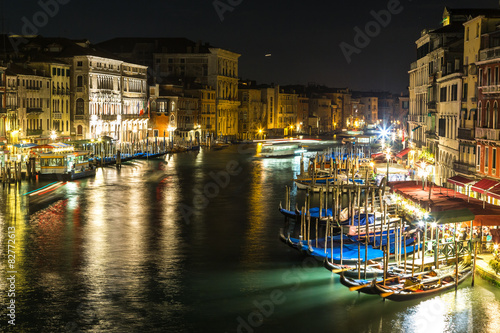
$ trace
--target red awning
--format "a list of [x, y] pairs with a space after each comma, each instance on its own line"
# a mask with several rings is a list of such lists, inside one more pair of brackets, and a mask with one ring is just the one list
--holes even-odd
[[397, 158], [401, 158], [407, 154], [411, 151], [411, 148], [406, 148], [404, 149], [397, 154], [396, 155]]
[[447, 182], [458, 186], [464, 187], [464, 186], [473, 182], [475, 181], [459, 175], [457, 175], [452, 177], [447, 179]]
[[499, 184], [495, 186], [486, 192], [486, 195], [492, 197], [492, 198], [500, 200], [500, 182]]
[[488, 190], [497, 185], [500, 184], [500, 183], [494, 180], [486, 179], [482, 179], [471, 187], [471, 190], [479, 193], [483, 193], [487, 190]]

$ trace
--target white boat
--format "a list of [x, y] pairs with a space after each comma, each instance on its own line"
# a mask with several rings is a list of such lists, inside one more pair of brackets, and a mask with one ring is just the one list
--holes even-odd
[[276, 157], [282, 157], [293, 156], [299, 154], [303, 151], [298, 143], [277, 143], [273, 144], [263, 144], [260, 154], [261, 157], [269, 158]]
[[73, 151], [71, 152], [56, 152], [38, 153], [37, 156], [38, 174], [41, 179], [57, 179], [70, 180], [93, 176], [95, 176], [96, 170], [89, 165], [90, 151]]

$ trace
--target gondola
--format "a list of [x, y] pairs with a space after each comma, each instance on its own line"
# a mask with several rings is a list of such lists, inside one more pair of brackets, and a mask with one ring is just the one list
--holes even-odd
[[[377, 281], [380, 281], [380, 277], [379, 279], [370, 280], [364, 279], [356, 279], [345, 276], [345, 274], [340, 275], [340, 280], [341, 284], [349, 288], [353, 288], [354, 287], [357, 291], [362, 292], [366, 294], [375, 295], [379, 294], [379, 292], [375, 285]], [[359, 289], [356, 288], [357, 286]]]
[[[437, 276], [421, 280], [417, 278], [408, 278], [398, 282], [400, 283], [393, 285], [387, 285], [385, 286], [378, 283], [374, 285], [378, 290], [381, 297], [395, 301], [408, 301], [434, 295], [444, 292], [455, 287], [455, 280], [456, 278], [454, 270], [446, 275], [437, 275]], [[472, 272], [471, 267], [467, 267], [459, 271], [458, 276], [458, 285], [466, 279], [471, 276]]]

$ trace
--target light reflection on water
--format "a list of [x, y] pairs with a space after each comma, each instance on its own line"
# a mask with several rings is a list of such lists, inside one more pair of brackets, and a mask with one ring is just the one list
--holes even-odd
[[[4, 189], [1, 199], [0, 240], [5, 248], [6, 227], [14, 224], [19, 242], [18, 273], [19, 330], [24, 331], [124, 331], [185, 331], [190, 332], [237, 331], [239, 317], [245, 320], [276, 291], [283, 292], [284, 303], [274, 305], [272, 312], [254, 331], [291, 331], [380, 332], [500, 332], [500, 291], [477, 277], [474, 289], [467, 280], [456, 294], [452, 292], [428, 299], [406, 303], [384, 302], [378, 297], [350, 292], [318, 262], [304, 257], [278, 241], [278, 233], [283, 221], [277, 209], [279, 202], [284, 200], [284, 188], [299, 170], [300, 157], [279, 159], [255, 159], [253, 154], [239, 153], [236, 146], [225, 150], [175, 155], [162, 161], [136, 161], [125, 164], [119, 172], [113, 168], [99, 169], [96, 178], [69, 183], [48, 196], [45, 210], [28, 213], [26, 199], [20, 195], [45, 184], [32, 184]], [[243, 170], [204, 205], [193, 200], [194, 190], [202, 191], [213, 179], [209, 174], [224, 171], [229, 161], [236, 161]], [[1, 257], [0, 274], [5, 275], [7, 262]], [[183, 217], [181, 207], [191, 209], [188, 221]], [[298, 202], [303, 202], [304, 192], [293, 190], [299, 197]], [[0, 303], [5, 304], [7, 295], [1, 292]], [[6, 290], [5, 279], [0, 279], [0, 289]], [[0, 314], [4, 319], [6, 311], [3, 306]]]

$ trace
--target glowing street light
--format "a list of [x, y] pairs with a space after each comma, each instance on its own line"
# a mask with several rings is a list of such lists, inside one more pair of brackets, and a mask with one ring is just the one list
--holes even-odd
[[57, 139], [57, 135], [55, 131], [53, 130], [52, 129], [50, 137], [52, 141], [55, 141]]
[[420, 164], [418, 174], [419, 172], [419, 175], [422, 179], [422, 188], [424, 191], [425, 187], [425, 183], [424, 181], [426, 180], [429, 173], [426, 162], [424, 161], [423, 160]]
[[387, 169], [387, 181], [389, 181], [389, 163], [391, 155], [391, 151], [390, 147], [387, 147], [386, 149], [386, 153]]

